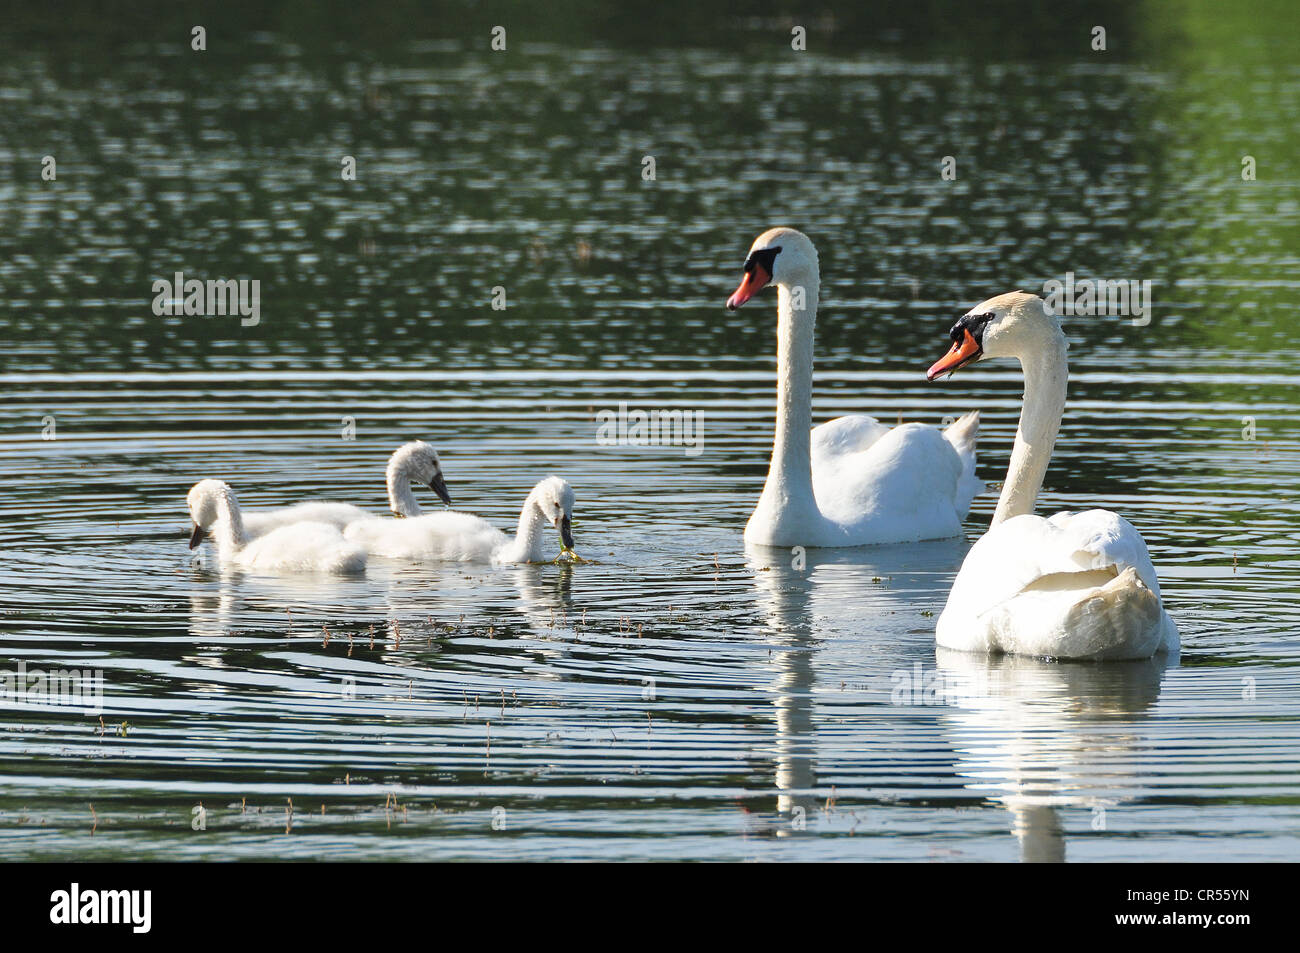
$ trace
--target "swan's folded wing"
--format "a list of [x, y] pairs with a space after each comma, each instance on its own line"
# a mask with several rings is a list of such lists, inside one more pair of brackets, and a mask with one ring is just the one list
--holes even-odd
[[1033, 515], [1020, 515], [997, 525], [977, 541], [966, 556], [947, 603], [962, 617], [976, 617], [1009, 600], [1045, 576], [1108, 569], [1116, 575], [1132, 566], [1141, 582], [1159, 596], [1159, 584], [1144, 541], [1133, 525], [1115, 513], [1098, 509], [1077, 513], [1061, 512], [1047, 519]]
[[[824, 517], [842, 527], [846, 540], [838, 545], [905, 542], [949, 537], [961, 534], [957, 495], [963, 462], [938, 429], [914, 422], [892, 428], [879, 427], [885, 432], [865, 449], [812, 455], [812, 475], [816, 504]], [[849, 446], [847, 434], [840, 433], [833, 446]], [[861, 435], [866, 428], [845, 428], [847, 432]]]
[[253, 538], [264, 535], [280, 527], [303, 522], [318, 522], [334, 526], [340, 529], [357, 520], [373, 518], [374, 514], [351, 504], [320, 501], [308, 501], [273, 510], [244, 510], [242, 516], [246, 532]]
[[494, 549], [505, 544], [508, 539], [487, 521], [475, 515], [453, 511], [442, 511], [408, 519], [376, 518], [352, 523], [343, 531], [346, 538], [363, 546], [372, 555], [402, 558], [422, 558], [453, 561], [489, 560]]
[[1098, 569], [1113, 567], [1119, 572], [1132, 567], [1144, 585], [1159, 596], [1160, 592], [1157, 575], [1144, 539], [1135, 527], [1126, 519], [1111, 511], [1094, 509], [1073, 514], [1066, 512], [1056, 514], [1048, 520], [1063, 533], [1065, 539], [1074, 551], [1076, 560], [1089, 563], [1085, 568]]
[[336, 526], [320, 522], [298, 522], [278, 527], [248, 543], [237, 555], [237, 562], [255, 569], [303, 571], [322, 571], [340, 573], [359, 572], [365, 568], [366, 554], [363, 548], [345, 539]]
[[839, 417], [813, 428], [811, 432], [811, 455], [814, 468], [818, 467], [819, 459], [829, 460], [850, 454], [867, 450], [892, 429], [869, 416], [856, 414]]

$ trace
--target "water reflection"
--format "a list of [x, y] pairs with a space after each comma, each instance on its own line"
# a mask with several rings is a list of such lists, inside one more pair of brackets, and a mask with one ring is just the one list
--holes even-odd
[[945, 705], [942, 709], [944, 730], [957, 753], [956, 769], [968, 789], [1003, 805], [1010, 814], [1023, 861], [1065, 861], [1067, 844], [1062, 814], [1075, 809], [1085, 810], [1092, 830], [1105, 830], [1106, 809], [1122, 806], [1140, 784], [1143, 761], [1151, 756], [1151, 739], [1142, 728], [1160, 694], [1164, 672], [1178, 663], [1162, 657], [1137, 662], [1063, 663], [1014, 656], [990, 657], [938, 648], [936, 657]]
[[519, 592], [519, 611], [527, 620], [534, 634], [539, 638], [552, 638], [559, 632], [576, 633], [582, 622], [580, 612], [575, 610], [572, 591], [575, 566], [561, 563], [557, 565], [524, 564], [511, 567], [509, 572]]
[[909, 544], [838, 549], [746, 547], [747, 564], [753, 571], [757, 605], [775, 645], [771, 663], [776, 671], [774, 706], [776, 812], [785, 821], [775, 828], [780, 836], [803, 828], [826, 803], [828, 792], [818, 790], [816, 719], [818, 693], [841, 687], [845, 675], [831, 662], [821, 664], [828, 684], [818, 685], [819, 655], [827, 638], [841, 639], [839, 650], [878, 658], [903, 669], [917, 643], [913, 608], [918, 597], [934, 600], [946, 595], [946, 587], [968, 546], [962, 538]]
[[812, 575], [819, 556], [814, 555], [809, 565], [794, 569], [788, 551], [763, 547], [749, 547], [747, 553], [749, 567], [755, 571], [754, 582], [758, 594], [757, 607], [771, 631], [770, 637], [774, 645], [771, 663], [776, 670], [774, 707], [775, 727], [775, 769], [773, 781], [777, 792], [775, 832], [782, 837], [804, 829], [814, 815], [817, 803], [814, 671], [813, 659], [818, 641], [813, 631], [811, 602], [814, 586]]

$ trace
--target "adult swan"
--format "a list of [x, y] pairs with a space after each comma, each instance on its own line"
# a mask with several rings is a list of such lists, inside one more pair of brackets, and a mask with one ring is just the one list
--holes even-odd
[[727, 302], [728, 309], [736, 310], [768, 282], [778, 285], [778, 395], [775, 441], [767, 481], [745, 531], [745, 542], [773, 546], [841, 547], [957, 537], [973, 496], [984, 488], [974, 475], [979, 414], [970, 412], [943, 431], [914, 422], [891, 428], [866, 415], [846, 415], [811, 429], [814, 324], [818, 304], [819, 272], [816, 248], [804, 234], [791, 228], [774, 228], [757, 237], [749, 253], [740, 286]]
[[1068, 377], [1067, 342], [1056, 318], [1048, 314], [1041, 298], [1021, 291], [989, 298], [958, 320], [951, 330], [952, 348], [927, 371], [930, 381], [970, 363], [990, 357], [1012, 357], [1020, 360], [1026, 382], [1022, 410], [1007, 476], [989, 530], [970, 548], [935, 630], [938, 644], [947, 648], [988, 653], [1009, 653], [1068, 659], [1141, 659], [1180, 648], [1176, 627], [1162, 606], [1158, 581], [1143, 538], [1129, 522], [1113, 512], [1097, 509], [1076, 513], [1062, 512], [1045, 519], [1032, 514], [1064, 412]]

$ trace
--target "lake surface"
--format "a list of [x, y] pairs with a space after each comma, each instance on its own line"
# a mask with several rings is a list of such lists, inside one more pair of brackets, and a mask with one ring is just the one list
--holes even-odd
[[[202, 54], [149, 35], [99, 51], [24, 45], [0, 58], [0, 485], [0, 660], [5, 668], [102, 670], [102, 715], [33, 704], [0, 708], [0, 858], [40, 859], [1286, 860], [1300, 850], [1300, 603], [1297, 599], [1300, 449], [1293, 340], [1300, 322], [1300, 31], [1268, 30], [1243, 12], [1235, 26], [1185, 16], [1175, 49], [1131, 42], [1112, 58], [1087, 52], [1001, 60], [871, 32], [793, 54], [787, 26], [744, 23], [739, 48], [620, 47], [597, 35], [580, 46], [513, 36], [506, 55], [449, 32], [317, 43], [270, 29]], [[1038, 511], [1103, 506], [1124, 513], [1146, 537], [1184, 647], [1177, 662], [1090, 665], [936, 655], [933, 626], [966, 549], [988, 523], [996, 493], [977, 498], [963, 540], [836, 551], [746, 550], [740, 534], [766, 474], [774, 412], [775, 299], [768, 291], [734, 314], [723, 309], [754, 235], [774, 223], [805, 228], [821, 250], [815, 419], [853, 412], [932, 423], [980, 407], [979, 475], [996, 484], [1006, 467], [1022, 390], [1018, 367], [994, 361], [931, 386], [923, 378], [955, 318], [986, 296], [1076, 275], [1153, 282], [1152, 320], [1070, 317], [1071, 401]], [[383, 509], [383, 467], [392, 448], [418, 437], [436, 444], [456, 506], [512, 527], [528, 488], [550, 472], [573, 483], [578, 565], [421, 567], [380, 561], [350, 580], [221, 573], [187, 550], [186, 489], [203, 476], [228, 479], [248, 507], [327, 497]], [[154, 316], [152, 282], [174, 274], [261, 281], [261, 319]], [[598, 445], [596, 414], [619, 406], [703, 412], [704, 449]], [[937, 678], [961, 689], [938, 705], [924, 690]], [[356, 157], [357, 180], [341, 180], [343, 155]], [[1257, 181], [1241, 179], [1245, 154], [1258, 160]]]

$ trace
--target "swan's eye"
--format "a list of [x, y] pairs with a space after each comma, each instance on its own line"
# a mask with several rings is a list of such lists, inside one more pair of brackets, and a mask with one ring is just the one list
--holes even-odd
[[991, 312], [978, 315], [968, 314], [959, 319], [953, 326], [950, 332], [951, 340], [958, 345], [963, 343], [965, 334], [968, 330], [977, 343], [982, 344], [983, 334], [988, 324], [997, 314]]

